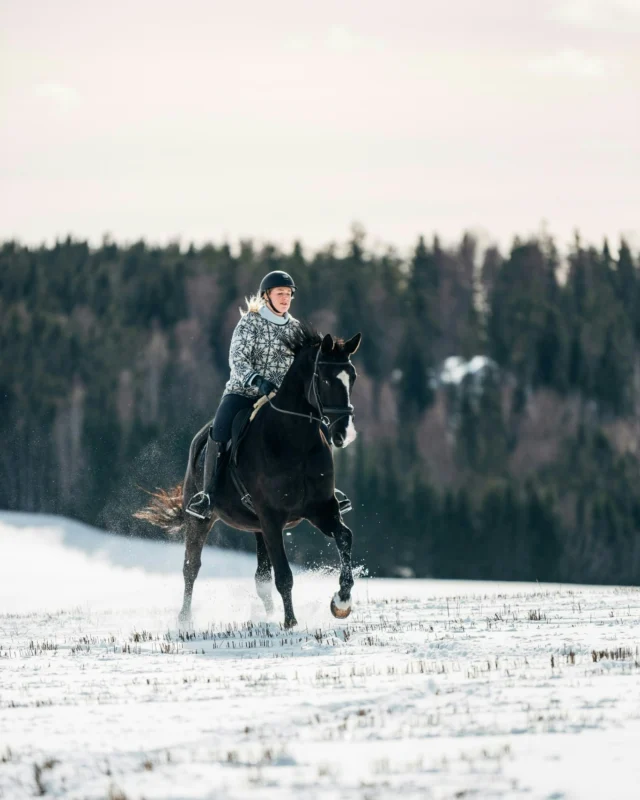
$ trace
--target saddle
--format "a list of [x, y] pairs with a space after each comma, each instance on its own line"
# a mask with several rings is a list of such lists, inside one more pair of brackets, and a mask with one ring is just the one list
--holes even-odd
[[229, 470], [231, 478], [240, 496], [242, 502], [251, 513], [255, 514], [255, 509], [249, 493], [243, 483], [238, 471], [238, 455], [241, 446], [252, 422], [259, 411], [276, 393], [272, 392], [269, 396], [263, 396], [258, 399], [252, 408], [242, 410], [236, 414], [232, 424], [232, 437], [227, 447], [230, 451]]
[[275, 396], [275, 391], [268, 396], [261, 396], [250, 409], [245, 409], [237, 413], [232, 424], [232, 437], [227, 446], [231, 453], [231, 462], [237, 467], [239, 449], [248, 431], [250, 424], [256, 416], [259, 411], [269, 400]]

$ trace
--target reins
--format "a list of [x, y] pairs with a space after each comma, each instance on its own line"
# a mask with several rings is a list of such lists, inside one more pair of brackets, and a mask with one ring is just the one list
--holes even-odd
[[315, 417], [311, 411], [309, 414], [304, 414], [299, 412], [295, 412], [279, 408], [273, 404], [273, 402], [270, 398], [268, 401], [272, 409], [280, 413], [292, 416], [300, 417], [306, 419], [308, 419], [310, 423], [316, 421], [322, 424], [330, 425], [330, 423], [326, 417]]

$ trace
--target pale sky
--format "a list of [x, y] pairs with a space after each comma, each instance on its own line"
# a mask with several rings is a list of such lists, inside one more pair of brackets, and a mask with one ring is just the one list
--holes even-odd
[[640, 247], [640, 0], [181, 0], [100, 0], [0, 0], [0, 241], [14, 236], [29, 244], [71, 235], [98, 243], [106, 233], [119, 241], [237, 242], [241, 237], [274, 242], [288, 249], [297, 237], [311, 250], [333, 241], [345, 242], [354, 221], [364, 225], [370, 241], [407, 248], [422, 234], [453, 241], [467, 228], [507, 248], [515, 234], [528, 235], [544, 225], [564, 248], [578, 227], [586, 240], [599, 244], [606, 234], [615, 244], [622, 233]]

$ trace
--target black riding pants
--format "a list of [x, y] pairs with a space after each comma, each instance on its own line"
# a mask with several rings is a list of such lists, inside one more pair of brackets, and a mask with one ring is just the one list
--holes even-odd
[[232, 393], [224, 395], [217, 410], [211, 426], [210, 435], [214, 441], [225, 443], [231, 439], [233, 421], [237, 413], [242, 410], [253, 406], [257, 399], [237, 394]]

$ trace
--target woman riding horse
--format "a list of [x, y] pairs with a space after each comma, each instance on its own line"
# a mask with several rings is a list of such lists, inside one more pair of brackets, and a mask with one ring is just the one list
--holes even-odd
[[[205, 452], [203, 488], [190, 499], [185, 510], [188, 514], [203, 520], [211, 519], [215, 502], [214, 494], [218, 475], [227, 443], [231, 438], [232, 423], [238, 412], [254, 405], [261, 396], [268, 396], [279, 388], [293, 360], [293, 356], [285, 341], [295, 327], [299, 327], [299, 322], [288, 313], [296, 290], [295, 282], [287, 272], [277, 270], [267, 274], [261, 281], [258, 294], [251, 297], [233, 333], [230, 348], [229, 361], [231, 373], [210, 429]], [[351, 509], [351, 503], [341, 491], [335, 490], [341, 511], [345, 513]]]

